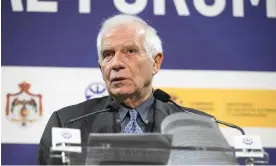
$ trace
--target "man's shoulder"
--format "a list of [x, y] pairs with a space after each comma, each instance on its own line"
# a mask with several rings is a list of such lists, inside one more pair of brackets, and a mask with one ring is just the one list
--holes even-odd
[[60, 109], [56, 111], [57, 115], [62, 119], [67, 120], [81, 116], [92, 112], [97, 111], [101, 109], [104, 109], [108, 102], [110, 97], [109, 96], [105, 96], [103, 97], [90, 99], [86, 101], [76, 104], [65, 107]]

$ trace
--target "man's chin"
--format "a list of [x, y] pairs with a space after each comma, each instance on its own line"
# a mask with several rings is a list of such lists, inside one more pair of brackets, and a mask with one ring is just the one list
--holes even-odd
[[134, 90], [126, 88], [112, 88], [110, 92], [110, 93], [112, 96], [122, 98], [120, 97], [125, 97], [129, 96], [134, 93]]

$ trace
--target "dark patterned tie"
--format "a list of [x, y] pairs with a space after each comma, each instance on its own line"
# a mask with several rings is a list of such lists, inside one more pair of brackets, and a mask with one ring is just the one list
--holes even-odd
[[131, 110], [129, 111], [130, 115], [130, 119], [129, 123], [125, 126], [124, 133], [143, 133], [142, 129], [139, 127], [137, 121], [136, 121], [138, 113], [134, 108], [133, 110]]

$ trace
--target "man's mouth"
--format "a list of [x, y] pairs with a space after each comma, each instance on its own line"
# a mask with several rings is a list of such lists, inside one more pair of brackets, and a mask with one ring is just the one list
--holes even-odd
[[111, 84], [113, 82], [117, 82], [125, 80], [127, 78], [121, 77], [116, 77], [111, 79]]

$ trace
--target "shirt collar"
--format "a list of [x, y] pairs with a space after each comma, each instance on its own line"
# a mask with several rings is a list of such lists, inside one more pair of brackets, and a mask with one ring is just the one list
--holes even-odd
[[121, 121], [123, 121], [126, 116], [128, 112], [128, 111], [133, 109], [137, 110], [137, 111], [140, 116], [142, 120], [145, 124], [148, 124], [148, 114], [151, 109], [150, 108], [152, 105], [154, 101], [154, 98], [152, 94], [151, 95], [151, 96], [140, 105], [138, 107], [134, 108], [130, 108], [126, 107], [121, 104], [119, 109], [119, 113]]

